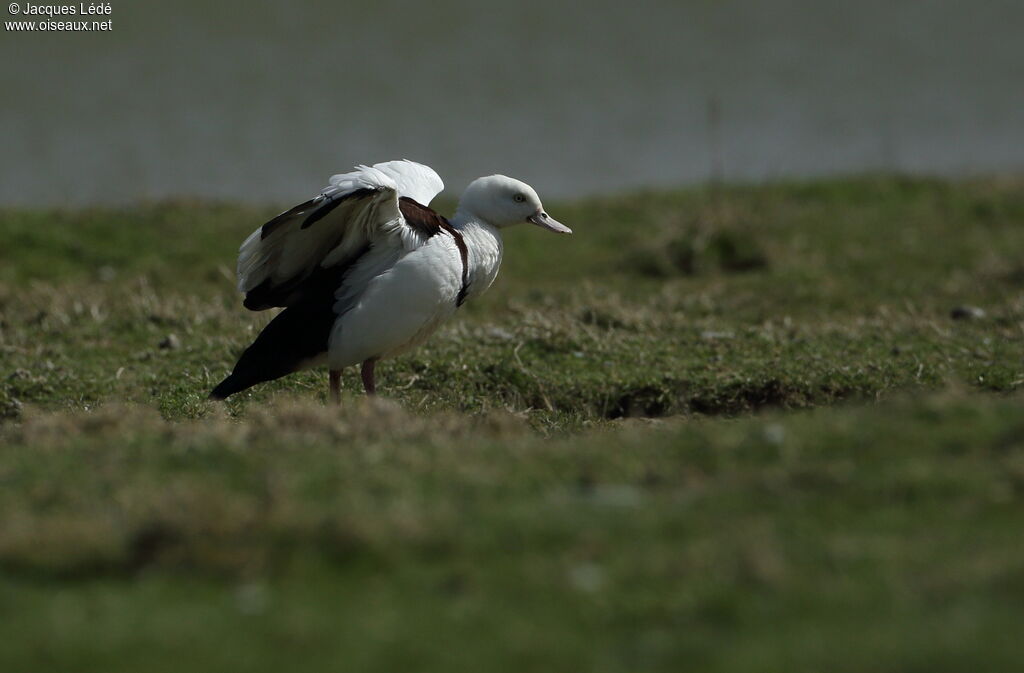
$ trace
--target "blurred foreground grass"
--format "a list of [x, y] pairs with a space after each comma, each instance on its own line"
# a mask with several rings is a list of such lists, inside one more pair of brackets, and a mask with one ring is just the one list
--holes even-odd
[[349, 394], [342, 410], [325, 407], [326, 375], [315, 371], [260, 387], [223, 407], [204, 398], [268, 317], [245, 312], [234, 292], [231, 269], [238, 242], [275, 210], [179, 202], [119, 210], [0, 213], [0, 619], [0, 668], [4, 670], [452, 670], [911, 670], [1016, 669], [1020, 650], [1012, 635], [1024, 614], [1024, 424], [1019, 389], [1024, 377], [1024, 184], [1007, 179], [970, 182], [866, 178], [807, 183], [635, 195], [550, 207], [577, 235], [556, 238], [534, 229], [510, 232], [499, 283], [421, 350], [381, 367], [378, 405]]

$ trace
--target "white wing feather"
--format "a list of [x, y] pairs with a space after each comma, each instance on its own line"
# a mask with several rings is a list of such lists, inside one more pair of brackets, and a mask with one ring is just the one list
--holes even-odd
[[436, 172], [428, 166], [407, 160], [397, 160], [375, 164], [371, 167], [363, 166], [357, 166], [355, 172], [335, 175], [331, 177], [330, 182], [331, 186], [351, 184], [354, 177], [369, 174], [374, 175], [376, 179], [384, 180], [376, 176], [378, 171], [388, 178], [397, 189], [398, 195], [411, 198], [424, 205], [428, 205], [436, 195], [442, 191], [444, 187], [443, 182]]

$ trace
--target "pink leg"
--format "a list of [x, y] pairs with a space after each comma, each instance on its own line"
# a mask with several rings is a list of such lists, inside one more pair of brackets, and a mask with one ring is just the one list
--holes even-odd
[[362, 362], [361, 373], [362, 380], [367, 395], [375, 395], [375, 387], [374, 370], [376, 359], [369, 359]]
[[340, 392], [341, 370], [330, 370], [329, 374], [330, 384], [330, 400], [335, 404], [340, 405]]

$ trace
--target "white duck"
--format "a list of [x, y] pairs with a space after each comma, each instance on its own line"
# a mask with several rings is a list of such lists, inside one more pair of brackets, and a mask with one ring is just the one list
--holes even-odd
[[241, 246], [238, 262], [238, 289], [245, 294], [244, 305], [253, 311], [285, 306], [241, 356], [230, 375], [214, 388], [209, 397], [220, 400], [254, 385], [326, 363], [330, 370], [330, 398], [339, 401], [341, 370], [359, 363], [366, 394], [375, 394], [374, 365], [378, 360], [404, 352], [422, 343], [468, 299], [482, 294], [496, 278], [503, 253], [499, 229], [526, 221], [554, 232], [571, 233], [570, 229], [548, 216], [536, 192], [523, 182], [500, 175], [478, 178], [467, 187], [450, 222], [427, 206], [444, 187], [441, 178], [428, 166], [404, 160], [357, 167], [353, 172], [333, 176], [320, 195], [275, 217], [250, 235]]

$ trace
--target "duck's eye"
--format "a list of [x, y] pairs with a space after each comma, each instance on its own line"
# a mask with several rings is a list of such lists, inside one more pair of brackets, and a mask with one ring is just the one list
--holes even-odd
[[521, 194], [515, 194], [514, 197], [514, 201], [520, 203], [525, 201], [526, 199], [525, 195]]

